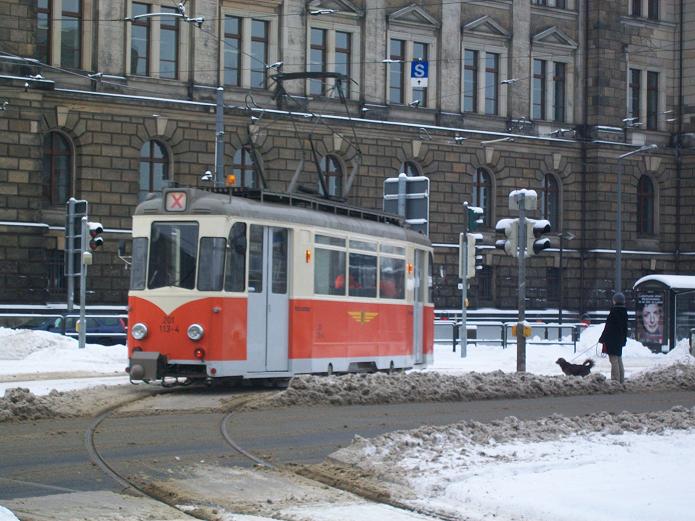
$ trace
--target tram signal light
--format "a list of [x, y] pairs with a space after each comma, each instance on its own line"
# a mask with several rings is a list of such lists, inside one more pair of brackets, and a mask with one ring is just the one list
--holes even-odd
[[542, 220], [526, 219], [527, 235], [526, 256], [529, 257], [533, 256], [550, 247], [550, 239], [542, 235], [549, 233], [551, 229], [550, 221], [546, 220]]
[[471, 232], [477, 229], [480, 225], [484, 224], [484, 212], [482, 208], [473, 206], [467, 206], [467, 231]]
[[477, 254], [477, 242], [482, 241], [483, 238], [481, 234], [467, 233], [466, 249], [467, 261], [467, 269], [466, 278], [474, 278], [476, 274], [476, 271], [482, 269], [483, 256]]
[[89, 241], [89, 248], [93, 251], [97, 250], [103, 246], [104, 240], [100, 235], [102, 234], [104, 230], [102, 224], [97, 222], [88, 222], [88, 233], [91, 238]]
[[81, 241], [82, 217], [87, 216], [88, 206], [87, 200], [78, 200], [71, 198], [67, 204], [65, 232], [65, 275], [69, 277], [80, 275], [80, 258], [82, 246]]
[[495, 247], [504, 251], [508, 255], [514, 257], [518, 257], [518, 230], [519, 218], [513, 219], [501, 219], [496, 225], [496, 232], [499, 234], [504, 234], [507, 239], [500, 239], [495, 242]]

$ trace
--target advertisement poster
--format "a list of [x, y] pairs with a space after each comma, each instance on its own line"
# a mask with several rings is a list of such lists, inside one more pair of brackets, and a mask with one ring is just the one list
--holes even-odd
[[653, 350], [661, 351], [661, 346], [665, 343], [664, 334], [664, 318], [663, 314], [665, 297], [664, 292], [658, 291], [641, 292], [637, 297], [636, 302], [636, 324], [637, 340]]

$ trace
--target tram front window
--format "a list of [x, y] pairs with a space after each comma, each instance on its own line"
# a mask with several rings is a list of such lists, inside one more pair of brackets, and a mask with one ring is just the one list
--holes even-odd
[[195, 282], [198, 236], [198, 223], [154, 222], [151, 228], [151, 241], [148, 272], [148, 289], [155, 289], [163, 287], [176, 287], [193, 290]]

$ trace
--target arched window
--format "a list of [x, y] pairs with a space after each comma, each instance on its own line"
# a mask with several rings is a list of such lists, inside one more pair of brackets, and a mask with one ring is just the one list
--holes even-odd
[[654, 235], [654, 187], [651, 178], [643, 174], [639, 180], [637, 190], [637, 233], [644, 235]]
[[[331, 155], [327, 155], [321, 160], [320, 164], [321, 170], [325, 178], [325, 181], [329, 196], [340, 197], [342, 196], [343, 186], [343, 176], [342, 167], [337, 157]], [[320, 185], [319, 189], [322, 193], [322, 188]]]
[[162, 144], [155, 140], [151, 140], [143, 144], [140, 153], [140, 180], [139, 201], [144, 200], [148, 193], [159, 191], [164, 187], [164, 183], [169, 179], [169, 163], [167, 151]]
[[542, 218], [550, 221], [552, 228], [559, 230], [561, 225], [560, 220], [560, 210], [559, 206], [560, 198], [559, 187], [558, 182], [555, 176], [551, 174], [546, 174], [544, 177], [544, 182], [541, 200], [541, 206]]
[[257, 179], [253, 157], [249, 148], [247, 147], [241, 147], [235, 151], [233, 159], [233, 172], [237, 180], [237, 186], [248, 188], [257, 188]]
[[478, 168], [474, 177], [473, 183], [472, 206], [483, 208], [483, 224], [487, 226], [491, 226], [492, 216], [492, 183], [490, 175], [485, 168]]
[[405, 161], [400, 171], [404, 173], [409, 177], [419, 176], [420, 172], [417, 164], [411, 161]]
[[63, 205], [72, 194], [72, 153], [70, 144], [63, 134], [54, 131], [45, 135], [43, 144], [44, 150], [42, 172], [43, 196], [44, 204], [50, 206]]

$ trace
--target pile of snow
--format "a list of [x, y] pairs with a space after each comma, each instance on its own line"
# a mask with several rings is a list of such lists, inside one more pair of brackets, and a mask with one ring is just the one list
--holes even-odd
[[465, 422], [440, 427], [428, 426], [413, 430], [389, 433], [372, 439], [357, 437], [349, 447], [337, 451], [330, 456], [333, 461], [354, 466], [388, 489], [392, 498], [414, 507], [437, 513], [446, 518], [464, 518], [470, 521], [540, 519], [571, 521], [607, 521], [611, 520], [650, 521], [657, 519], [681, 520], [692, 518], [691, 485], [687, 479], [680, 479], [684, 470], [695, 465], [695, 408], [676, 407], [669, 411], [635, 414], [624, 412], [619, 414], [599, 413], [570, 419], [557, 415], [537, 420], [523, 421], [510, 417], [493, 423]]
[[593, 374], [585, 378], [560, 376], [545, 376], [526, 373], [506, 373], [499, 371], [488, 373], [471, 372], [459, 375], [443, 374], [435, 372], [414, 372], [405, 374], [389, 375], [381, 373], [371, 374], [352, 374], [332, 377], [305, 375], [296, 377], [291, 380], [286, 390], [270, 398], [269, 403], [275, 406], [288, 406], [376, 404], [433, 401], [468, 401], [488, 399], [533, 398], [545, 396], [565, 396], [654, 390], [695, 389], [695, 364], [677, 363], [649, 371], [622, 384], [607, 379], [601, 374]]
[[0, 328], [0, 376], [15, 375], [26, 375], [65, 372], [97, 374], [122, 374], [127, 364], [127, 351], [124, 345], [106, 346], [95, 344], [87, 344], [84, 349], [79, 349], [76, 339], [45, 331], [21, 330]]
[[24, 388], [13, 388], [5, 391], [4, 396], [0, 398], [0, 422], [34, 420], [46, 418], [57, 418], [76, 417], [95, 414], [107, 408], [131, 401], [151, 392], [146, 386], [134, 386], [120, 387], [116, 393], [112, 387], [101, 385], [85, 390], [62, 392], [54, 390], [43, 396], [37, 396], [28, 389]]

